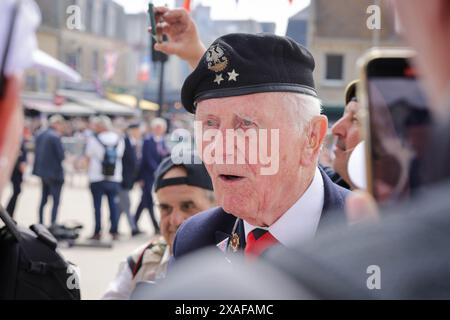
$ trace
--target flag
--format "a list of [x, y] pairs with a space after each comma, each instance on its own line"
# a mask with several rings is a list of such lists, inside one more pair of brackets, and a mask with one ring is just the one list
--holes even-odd
[[148, 60], [149, 59], [144, 59], [141, 63], [139, 67], [138, 74], [138, 81], [142, 82], [146, 82], [149, 80], [150, 76], [150, 64]]
[[190, 12], [190, 8], [191, 2], [190, 0], [184, 0], [183, 7], [185, 9], [189, 12]]
[[118, 58], [118, 53], [116, 52], [106, 52], [104, 56], [104, 64], [105, 62], [104, 68], [104, 72], [103, 76], [104, 80], [109, 80], [114, 76], [116, 68], [116, 66]]

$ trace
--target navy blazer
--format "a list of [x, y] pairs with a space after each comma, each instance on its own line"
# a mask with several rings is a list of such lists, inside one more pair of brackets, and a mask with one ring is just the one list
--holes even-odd
[[33, 174], [45, 179], [50, 179], [61, 182], [64, 181], [64, 173], [62, 165], [62, 161], [64, 160], [64, 150], [60, 136], [51, 128], [48, 129], [40, 133], [35, 140], [35, 158], [33, 170]]
[[[229, 237], [234, 225], [236, 221], [236, 217], [227, 213], [220, 207], [216, 207], [193, 216], [184, 222], [180, 227], [176, 234], [173, 247], [173, 255], [171, 264], [178, 258], [184, 255], [205, 247], [216, 245], [225, 239]], [[322, 170], [320, 170], [324, 184], [324, 205], [318, 228], [318, 232], [328, 227], [336, 224], [345, 223], [346, 219], [344, 210], [345, 198], [350, 191], [335, 184], [330, 179]], [[236, 231], [240, 239], [240, 249], [245, 248], [245, 236], [243, 223], [240, 219]]]
[[125, 134], [124, 139], [125, 146], [124, 153], [122, 159], [122, 188], [127, 190], [131, 190], [136, 180], [137, 173], [138, 167], [138, 160], [136, 151], [136, 147], [132, 144], [129, 136]]
[[153, 135], [149, 135], [143, 142], [142, 151], [142, 156], [139, 173], [139, 180], [144, 180], [145, 185], [151, 186], [154, 181], [154, 174], [160, 163], [165, 156], [169, 154], [169, 152], [163, 140], [162, 142], [163, 148], [166, 153], [162, 155], [158, 153], [157, 144], [155, 140]]

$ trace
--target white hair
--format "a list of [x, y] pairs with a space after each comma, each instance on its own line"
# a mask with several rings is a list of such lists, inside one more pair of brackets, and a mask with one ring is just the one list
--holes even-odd
[[150, 127], [153, 128], [158, 127], [156, 126], [161, 126], [165, 129], [167, 129], [167, 123], [165, 119], [161, 118], [155, 118], [151, 120]]
[[322, 108], [321, 101], [316, 97], [311, 96], [303, 94], [295, 93], [284, 93], [283, 97], [285, 104], [293, 107], [288, 108], [291, 113], [290, 118], [292, 119], [298, 130], [303, 131], [313, 118], [321, 114]]
[[59, 123], [60, 124], [64, 123], [65, 122], [64, 118], [60, 115], [56, 114], [58, 115], [54, 115], [49, 118], [49, 125], [52, 126]]
[[111, 130], [112, 128], [112, 124], [111, 120], [108, 116], [102, 115], [100, 116], [98, 116], [96, 124], [108, 130]]

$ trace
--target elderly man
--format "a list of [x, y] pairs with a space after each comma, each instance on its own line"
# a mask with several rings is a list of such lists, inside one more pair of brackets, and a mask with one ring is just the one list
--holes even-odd
[[[345, 221], [345, 216], [335, 216], [328, 213], [329, 209], [342, 209], [347, 191], [336, 185], [317, 167], [318, 156], [327, 128], [327, 118], [320, 114], [320, 105], [313, 83], [314, 59], [306, 49], [288, 38], [271, 35], [231, 34], [217, 39], [200, 59], [196, 68], [186, 80], [182, 89], [182, 101], [185, 108], [195, 115], [196, 125], [206, 134], [197, 138], [197, 145], [213, 182], [218, 207], [195, 216], [182, 225], [177, 234], [173, 249], [174, 259], [203, 247], [216, 245], [224, 251], [244, 249], [247, 256], [259, 256], [269, 245], [280, 244], [288, 247], [313, 238], [318, 230], [340, 218]], [[197, 38], [195, 27], [185, 11], [160, 9], [160, 18], [167, 24], [162, 31], [169, 35], [169, 43], [155, 48], [174, 53], [182, 38], [190, 38], [191, 42], [201, 45]], [[259, 137], [256, 148], [244, 151], [233, 138], [223, 138], [231, 131], [239, 139], [249, 142], [252, 135]], [[266, 147], [271, 156], [270, 169], [260, 156], [257, 162], [252, 160]], [[187, 26], [178, 38], [176, 25], [180, 23]], [[207, 136], [211, 131], [216, 133], [213, 138]]]
[[159, 234], [160, 232], [157, 220], [154, 214], [153, 206], [152, 189], [155, 172], [162, 159], [168, 155], [169, 151], [165, 143], [164, 138], [167, 128], [167, 123], [165, 119], [161, 118], [156, 118], [151, 121], [150, 125], [151, 133], [144, 140], [142, 147], [142, 155], [140, 163], [140, 168], [138, 178], [141, 182], [142, 190], [142, 196], [134, 217], [136, 228], [135, 234], [140, 233], [138, 226], [138, 222], [142, 212], [146, 207], [149, 212], [155, 234]]
[[348, 161], [353, 150], [362, 139], [362, 132], [361, 123], [357, 116], [360, 109], [360, 105], [356, 96], [358, 80], [353, 80], [347, 87], [345, 91], [345, 104], [346, 104], [343, 116], [335, 123], [331, 129], [332, 134], [336, 139], [336, 144], [333, 151], [334, 155], [333, 164], [334, 171], [332, 170], [327, 171], [332, 180], [336, 183], [346, 188], [353, 188], [353, 184], [349, 177], [348, 170]]
[[[450, 8], [447, 0], [436, 0], [427, 2], [416, 0], [393, 0], [393, 4], [407, 40], [418, 52], [415, 61], [423, 80], [435, 121], [429, 151], [429, 169], [427, 176], [430, 184], [425, 192], [409, 203], [387, 210], [378, 225], [371, 224], [337, 230], [333, 233], [322, 236], [311, 244], [291, 250], [281, 247], [271, 250], [265, 257], [279, 272], [285, 272], [287, 284], [296, 283], [300, 290], [289, 298], [348, 299], [380, 298], [385, 299], [448, 299], [450, 295], [449, 240], [450, 212], [450, 172], [448, 164], [450, 160], [450, 68], [448, 40], [450, 36]], [[242, 292], [248, 292], [249, 285], [245, 281], [252, 276], [253, 283], [260, 288], [273, 273], [263, 272], [256, 274], [245, 265], [234, 265], [233, 269], [226, 272], [212, 268], [206, 278], [202, 273], [202, 285], [189, 280], [181, 285], [190, 289], [185, 291], [176, 283], [165, 283], [165, 287], [170, 287], [166, 295], [160, 293], [156, 296], [146, 296], [152, 298], [167, 297], [181, 299], [206, 298], [211, 299], [224, 298], [223, 292], [233, 292], [226, 297], [238, 299], [243, 297]], [[368, 197], [359, 192], [347, 197], [348, 209], [359, 210], [362, 215], [371, 213], [373, 206]], [[267, 292], [274, 293], [264, 299], [275, 299], [285, 296], [286, 288], [278, 282], [264, 287]], [[198, 265], [194, 265], [197, 269], [183, 267], [183, 275], [198, 271]], [[254, 290], [251, 297], [258, 298], [263, 296]], [[247, 278], [239, 276], [244, 271]], [[220, 281], [220, 290], [216, 290]]]
[[36, 138], [35, 143], [35, 159], [34, 163], [33, 174], [41, 178], [42, 184], [42, 192], [39, 210], [39, 223], [44, 224], [44, 209], [50, 195], [53, 201], [53, 206], [51, 216], [51, 225], [56, 223], [62, 187], [64, 182], [64, 170], [62, 164], [65, 157], [61, 137], [64, 132], [65, 122], [64, 118], [59, 115], [55, 115], [49, 118], [49, 128], [40, 133]]
[[155, 191], [157, 203], [161, 216], [160, 224], [162, 236], [155, 237], [148, 243], [134, 251], [120, 267], [120, 271], [104, 295], [102, 299], [129, 299], [138, 282], [145, 281], [155, 281], [165, 276], [167, 266], [172, 249], [175, 234], [181, 224], [188, 218], [213, 206], [214, 202], [214, 197], [211, 180], [203, 164], [175, 164], [171, 158], [167, 157], [159, 166], [155, 175]]

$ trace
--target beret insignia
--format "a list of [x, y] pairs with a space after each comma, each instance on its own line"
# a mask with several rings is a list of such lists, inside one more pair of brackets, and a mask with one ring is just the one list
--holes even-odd
[[208, 69], [213, 71], [216, 72], [220, 72], [224, 70], [227, 66], [228, 64], [228, 59], [225, 55], [225, 53], [222, 47], [216, 44], [217, 45], [212, 45], [207, 51], [206, 56], [206, 60], [208, 67]]

